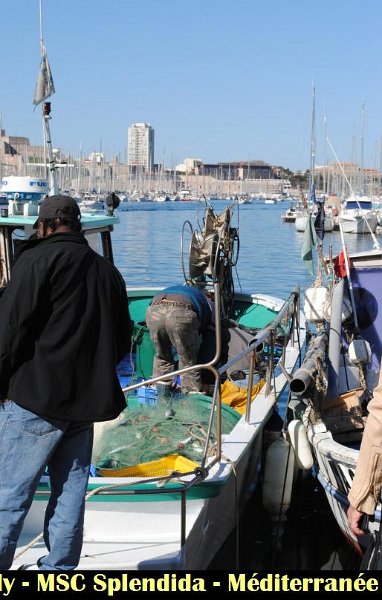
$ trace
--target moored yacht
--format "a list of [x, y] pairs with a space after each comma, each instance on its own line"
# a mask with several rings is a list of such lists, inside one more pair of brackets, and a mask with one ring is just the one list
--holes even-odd
[[378, 223], [378, 217], [377, 213], [373, 208], [371, 199], [366, 196], [357, 196], [353, 195], [346, 199], [342, 206], [338, 219], [340, 225], [344, 233], [365, 234], [375, 233]]
[[[300, 232], [304, 232], [306, 227], [307, 220], [310, 215], [315, 218], [317, 214], [317, 207], [304, 209], [295, 219], [295, 224], [296, 230]], [[332, 232], [335, 228], [335, 218], [331, 208], [325, 206], [324, 232]]]
[[291, 199], [288, 207], [286, 211], [281, 215], [281, 219], [285, 222], [295, 222], [297, 217], [303, 215], [304, 208], [301, 200]]

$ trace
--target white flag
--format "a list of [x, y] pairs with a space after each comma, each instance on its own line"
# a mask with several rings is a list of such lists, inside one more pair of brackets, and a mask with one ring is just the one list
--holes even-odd
[[41, 45], [41, 50], [42, 54], [41, 59], [35, 91], [33, 102], [35, 106], [41, 103], [55, 92], [54, 84], [50, 67], [47, 56], [45, 47], [43, 41]]

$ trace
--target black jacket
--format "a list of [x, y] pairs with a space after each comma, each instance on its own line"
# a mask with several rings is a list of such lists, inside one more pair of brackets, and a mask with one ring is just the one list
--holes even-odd
[[127, 405], [114, 369], [130, 349], [132, 324], [129, 315], [127, 294], [122, 276], [114, 266], [90, 248], [81, 232], [53, 233], [47, 237], [26, 243], [14, 267], [10, 281], [0, 301], [0, 394], [42, 417], [81, 422], [109, 420], [115, 418]]

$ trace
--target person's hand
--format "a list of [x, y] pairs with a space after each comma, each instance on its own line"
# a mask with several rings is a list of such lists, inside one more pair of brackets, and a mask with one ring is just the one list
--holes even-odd
[[365, 531], [360, 528], [361, 521], [365, 514], [354, 507], [350, 505], [347, 511], [347, 515], [349, 526], [352, 532], [357, 536], [364, 535]]

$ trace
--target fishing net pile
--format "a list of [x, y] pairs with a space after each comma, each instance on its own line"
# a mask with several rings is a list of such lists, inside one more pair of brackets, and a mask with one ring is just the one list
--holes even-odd
[[[129, 399], [129, 406], [112, 424], [101, 424], [101, 431], [96, 432], [93, 456], [93, 465], [99, 469], [118, 469], [160, 459], [166, 456], [176, 454], [199, 463], [204, 452], [211, 413], [211, 399], [201, 395], [180, 395], [174, 399], [155, 399], [152, 404], [141, 403], [134, 397]], [[222, 433], [226, 434], [230, 432], [240, 417], [239, 413], [227, 406], [222, 406]], [[212, 432], [208, 447], [211, 451], [216, 441], [216, 410], [213, 416]]]

